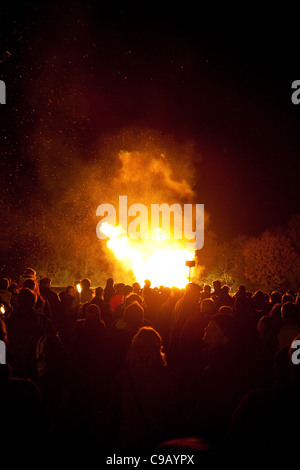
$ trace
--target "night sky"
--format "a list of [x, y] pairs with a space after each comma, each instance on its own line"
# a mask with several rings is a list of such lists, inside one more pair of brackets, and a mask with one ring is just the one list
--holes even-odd
[[[293, 105], [291, 83], [300, 78], [298, 13], [291, 6], [264, 8], [247, 1], [237, 8], [224, 3], [192, 2], [165, 5], [150, 3], [131, 6], [105, 2], [68, 2], [25, 2], [20, 6], [14, 2], [6, 2], [1, 7], [0, 25], [1, 29], [0, 78], [6, 82], [8, 103], [1, 105], [1, 209], [9, 206], [11, 212], [16, 207], [30, 217], [31, 200], [42, 201], [45, 196], [38, 167], [48, 147], [42, 150], [38, 136], [54, 141], [57, 137], [77, 153], [86, 164], [96, 155], [100, 140], [129, 127], [153, 129], [162, 136], [171, 136], [179, 146], [190, 142], [193, 147], [193, 169], [196, 176], [195, 187], [198, 203], [203, 203], [210, 216], [212, 229], [222, 238], [227, 239], [241, 234], [258, 235], [269, 227], [286, 224], [290, 216], [299, 212], [299, 196], [300, 106]], [[8, 217], [6, 208], [3, 217]]]

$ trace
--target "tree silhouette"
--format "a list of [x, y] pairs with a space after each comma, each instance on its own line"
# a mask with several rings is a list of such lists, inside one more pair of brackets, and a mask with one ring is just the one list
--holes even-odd
[[280, 230], [273, 231], [266, 231], [258, 238], [252, 238], [246, 245], [244, 250], [245, 264], [245, 276], [249, 279], [256, 285], [266, 290], [280, 289], [283, 290], [289, 287], [289, 273], [298, 257], [291, 240], [287, 234]]

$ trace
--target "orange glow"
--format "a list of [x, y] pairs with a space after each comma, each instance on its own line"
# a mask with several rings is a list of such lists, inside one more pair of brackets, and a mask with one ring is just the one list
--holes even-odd
[[78, 293], [81, 293], [82, 289], [80, 284], [79, 282], [76, 286]]
[[138, 242], [129, 238], [121, 226], [115, 227], [106, 222], [101, 225], [100, 229], [109, 239], [107, 242], [107, 247], [112, 250], [114, 254], [120, 261], [127, 270], [132, 270], [138, 283], [143, 284], [145, 279], [150, 279], [153, 287], [162, 285], [170, 287], [175, 286], [180, 288], [185, 287], [188, 282], [189, 271], [185, 264], [186, 260], [193, 260], [194, 256], [194, 252], [185, 248], [178, 242], [167, 240], [161, 229], [157, 229], [155, 239], [150, 239], [139, 241]]

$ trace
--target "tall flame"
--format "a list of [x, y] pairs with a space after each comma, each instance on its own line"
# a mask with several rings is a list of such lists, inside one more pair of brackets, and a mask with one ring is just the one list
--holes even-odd
[[143, 285], [144, 279], [150, 279], [153, 287], [162, 285], [170, 287], [175, 286], [181, 288], [187, 286], [189, 273], [184, 262], [193, 260], [194, 256], [194, 252], [182, 247], [179, 243], [167, 240], [161, 229], [157, 229], [155, 239], [150, 239], [144, 240], [140, 243], [129, 238], [121, 226], [114, 227], [105, 221], [100, 228], [101, 232], [109, 238], [107, 242], [107, 247], [111, 249], [116, 257], [120, 260], [124, 267], [132, 270], [137, 281]]

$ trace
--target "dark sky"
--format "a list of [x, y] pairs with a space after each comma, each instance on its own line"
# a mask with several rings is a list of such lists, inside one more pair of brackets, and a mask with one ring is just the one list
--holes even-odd
[[[113, 133], [126, 126], [148, 127], [167, 135], [172, 134], [178, 142], [193, 141], [195, 146], [194, 163], [197, 176], [196, 187], [198, 202], [204, 204], [211, 217], [212, 227], [219, 236], [226, 238], [245, 233], [256, 236], [268, 227], [286, 223], [292, 214], [299, 212], [299, 140], [300, 107], [291, 103], [291, 83], [300, 78], [298, 14], [293, 7], [262, 7], [252, 2], [245, 2], [237, 8], [223, 2], [192, 2], [161, 4], [150, 3], [131, 6], [106, 2], [23, 2], [22, 7], [12, 1], [2, 6], [0, 22], [1, 30], [0, 78], [5, 81], [7, 88], [7, 104], [1, 107], [1, 183], [5, 190], [6, 201], [27, 200], [32, 196], [32, 187], [28, 191], [28, 181], [32, 183], [38, 163], [30, 154], [27, 142], [43, 120], [46, 129], [53, 116], [45, 114], [43, 95], [48, 97], [50, 88], [59, 93], [61, 84], [74, 82], [78, 88], [78, 105], [89, 118], [90, 125], [69, 129], [66, 139], [72, 135], [74, 146], [84, 147], [87, 153], [93, 152], [100, 134]], [[17, 182], [11, 184], [10, 179], [18, 167], [20, 176]], [[33, 184], [38, 195], [39, 182], [37, 177]], [[54, 72], [49, 74], [52, 60]]]

